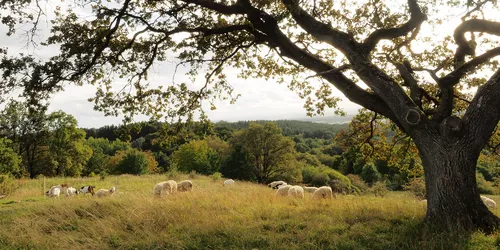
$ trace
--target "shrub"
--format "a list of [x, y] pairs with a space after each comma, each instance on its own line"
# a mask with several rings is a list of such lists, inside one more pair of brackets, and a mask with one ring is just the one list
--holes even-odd
[[389, 190], [388, 190], [385, 182], [377, 182], [372, 186], [371, 191], [375, 196], [379, 197], [383, 197], [387, 194]]
[[221, 179], [222, 178], [222, 174], [220, 172], [217, 172], [213, 173], [211, 176], [210, 174], [211, 179], [215, 182]]
[[415, 178], [411, 180], [404, 186], [404, 190], [407, 191], [411, 192], [416, 198], [421, 200], [426, 199], [426, 193], [425, 184], [425, 180], [422, 178]]
[[12, 193], [19, 187], [15, 181], [8, 175], [0, 175], [0, 195], [8, 195]]
[[175, 166], [175, 165], [170, 168], [170, 169], [166, 174], [166, 175], [168, 178], [169, 179], [176, 179], [180, 174], [176, 167]]
[[483, 175], [484, 174], [478, 173], [476, 173], [476, 180], [478, 189], [481, 194], [494, 194], [494, 189], [492, 183], [487, 181], [486, 180]]
[[352, 185], [356, 187], [360, 190], [360, 193], [365, 193], [369, 190], [369, 186], [363, 181], [361, 177], [357, 175], [350, 174], [346, 176], [350, 180]]
[[380, 179], [380, 175], [377, 169], [374, 164], [367, 164], [365, 165], [364, 165], [361, 172], [361, 176], [365, 182], [369, 184], [371, 186]]
[[197, 178], [197, 174], [195, 170], [191, 170], [189, 174], [189, 178], [192, 179], [196, 179]]
[[303, 183], [309, 184], [313, 186], [331, 186], [333, 191], [340, 193], [348, 193], [359, 192], [359, 189], [357, 187], [353, 187], [350, 180], [339, 172], [333, 169], [323, 166], [319, 167], [307, 166], [302, 169], [302, 173]]
[[317, 172], [313, 174], [312, 179], [310, 183], [311, 185], [316, 186], [324, 186], [329, 184], [330, 180], [327, 173], [323, 172]]
[[113, 169], [112, 173], [119, 174], [130, 174], [139, 175], [149, 173], [153, 173], [157, 172], [158, 168], [157, 169], [158, 164], [151, 153], [152, 152], [144, 152], [136, 149], [132, 149], [125, 152], [119, 152], [110, 160], [117, 161], [117, 163]]

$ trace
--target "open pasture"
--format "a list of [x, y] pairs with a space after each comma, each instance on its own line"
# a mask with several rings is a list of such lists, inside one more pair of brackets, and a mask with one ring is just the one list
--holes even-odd
[[[447, 232], [423, 223], [426, 206], [406, 192], [393, 192], [382, 198], [369, 195], [363, 196], [339, 196], [332, 200], [311, 200], [311, 193], [306, 193], [305, 199], [295, 199], [288, 197], [275, 197], [273, 190], [264, 185], [237, 181], [233, 187], [223, 187], [223, 179], [215, 182], [207, 177], [182, 175], [171, 177], [164, 175], [137, 176], [123, 175], [119, 176], [109, 176], [103, 180], [97, 178], [58, 178], [46, 179], [46, 188], [63, 182], [78, 189], [85, 185], [96, 185], [96, 190], [116, 186], [117, 194], [111, 197], [99, 198], [79, 195], [74, 198], [49, 198], [43, 196], [43, 179], [20, 181], [21, 187], [10, 196], [0, 200], [0, 249], [21, 248], [50, 249], [497, 249], [500, 245], [500, 233], [485, 235], [481, 233]], [[194, 182], [193, 190], [160, 198], [153, 197], [152, 191], [154, 184], [169, 179], [179, 182], [188, 178]], [[495, 207], [494, 212], [499, 216], [499, 209]], [[499, 197], [492, 196], [493, 200], [500, 201]]]

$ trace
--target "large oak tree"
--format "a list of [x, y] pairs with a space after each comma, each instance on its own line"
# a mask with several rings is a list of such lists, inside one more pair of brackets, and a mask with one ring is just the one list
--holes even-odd
[[[94, 16], [80, 16], [71, 11], [58, 10], [47, 45], [60, 45], [60, 54], [43, 63], [32, 56], [6, 57], [2, 62], [4, 91], [20, 86], [25, 96], [34, 103], [42, 97], [61, 88], [65, 82], [88, 83], [96, 85], [98, 90], [93, 100], [97, 109], [109, 114], [126, 113], [164, 114], [170, 117], [189, 115], [201, 107], [201, 100], [232, 97], [232, 88], [223, 69], [229, 67], [240, 69], [241, 77], [272, 77], [281, 82], [285, 82], [305, 99], [307, 111], [322, 113], [328, 107], [337, 107], [338, 98], [332, 96], [333, 88], [338, 89], [350, 100], [389, 119], [412, 138], [418, 149], [425, 171], [428, 205], [426, 220], [469, 229], [480, 228], [488, 231], [498, 226], [499, 221], [481, 201], [476, 184], [475, 172], [478, 156], [488, 142], [500, 119], [500, 72], [494, 59], [500, 52], [496, 38], [500, 31], [496, 1], [426, 1], [422, 0], [392, 1], [366, 0], [362, 1], [300, 0], [166, 0], [162, 1], [140, 0], [99, 1], [82, 1], [87, 9], [90, 5]], [[196, 90], [185, 82], [174, 81], [163, 84], [162, 88], [147, 88], [148, 74], [153, 66], [172, 59], [172, 54], [181, 66], [189, 66], [188, 74], [194, 82], [201, 72], [206, 72], [204, 85]], [[462, 19], [439, 30], [433, 28], [446, 22], [446, 13], [461, 13]], [[121, 78], [125, 87], [113, 88], [113, 79]], [[21, 4], [30, 1], [3, 1], [3, 8], [11, 2]], [[447, 37], [445, 29], [455, 31]], [[476, 87], [475, 92], [466, 91]]]

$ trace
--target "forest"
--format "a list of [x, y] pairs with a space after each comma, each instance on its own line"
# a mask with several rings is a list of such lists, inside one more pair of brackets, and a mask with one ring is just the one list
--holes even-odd
[[[423, 170], [415, 145], [407, 136], [391, 127], [390, 123], [365, 110], [360, 111], [349, 124], [325, 124], [290, 120], [223, 122], [193, 122], [180, 125], [155, 122], [141, 122], [124, 125], [115, 125], [98, 128], [79, 128], [76, 119], [70, 114], [59, 111], [50, 113], [34, 112], [19, 102], [12, 102], [0, 113], [0, 148], [1, 152], [0, 169], [3, 184], [0, 193], [5, 195], [12, 191], [7, 183], [14, 178], [98, 176], [105, 178], [109, 175], [131, 174], [136, 175], [173, 172], [200, 174], [210, 176], [219, 176], [265, 184], [277, 180], [316, 186], [330, 185], [337, 193], [354, 194], [384, 190], [410, 190], [421, 199], [425, 198]], [[500, 194], [500, 161], [495, 151], [483, 150], [477, 168], [477, 183], [482, 194]]]

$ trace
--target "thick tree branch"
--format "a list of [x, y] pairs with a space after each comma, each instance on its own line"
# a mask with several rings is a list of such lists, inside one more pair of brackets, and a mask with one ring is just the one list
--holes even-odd
[[415, 29], [419, 29], [419, 28], [424, 21], [427, 20], [427, 16], [422, 12], [416, 0], [408, 0], [409, 9], [410, 13], [410, 17], [409, 21], [399, 27], [395, 28], [383, 29], [377, 30], [371, 34], [365, 39], [364, 44], [367, 52], [372, 51], [380, 40], [385, 39], [391, 39], [408, 34], [410, 32]]
[[[282, 0], [294, 19], [301, 27], [318, 40], [326, 42], [338, 49], [346, 56], [360, 78], [378, 95], [383, 99], [387, 106], [391, 108], [393, 114], [398, 114], [397, 117], [392, 115], [388, 116], [382, 113], [381, 114], [396, 122], [395, 117], [400, 123], [398, 124], [403, 124], [406, 119], [406, 114], [410, 108], [416, 106], [399, 85], [390, 77], [380, 69], [373, 65], [369, 60], [368, 54], [352, 37], [345, 33], [335, 29], [317, 20], [300, 7], [297, 0]], [[419, 8], [414, 0], [410, 0], [411, 8]]]
[[465, 113], [463, 117], [463, 124], [464, 134], [469, 137], [468, 140], [472, 142], [471, 149], [480, 151], [490, 138], [500, 119], [500, 69], [495, 72], [495, 73], [488, 81], [488, 82], [479, 88]]
[[416, 79], [413, 76], [410, 71], [411, 69], [400, 63], [394, 62], [392, 62], [393, 64], [398, 70], [400, 74], [404, 81], [405, 85], [409, 87], [410, 91], [410, 96], [414, 103], [418, 105], [419, 106], [421, 106], [421, 101], [419, 91], [418, 83]]
[[281, 0], [287, 9], [292, 15], [292, 16], [299, 26], [318, 40], [325, 42], [333, 46], [338, 49], [344, 53], [348, 53], [352, 48], [348, 43], [355, 43], [353, 37], [342, 31], [335, 29], [329, 25], [321, 22], [309, 14], [302, 8], [300, 6], [298, 0]]
[[489, 61], [492, 58], [500, 55], [500, 47], [497, 47], [488, 51], [481, 55], [476, 57], [468, 62], [463, 64], [456, 69], [454, 71], [439, 79], [440, 85], [443, 87], [451, 87], [459, 83], [460, 79], [470, 72], [478, 66]]
[[500, 35], [500, 22], [495, 22], [486, 20], [476, 19], [472, 19], [463, 22], [455, 29], [454, 36], [455, 42], [457, 43], [458, 47], [456, 51], [454, 60], [455, 62], [455, 67], [460, 67], [464, 63], [466, 55], [475, 55], [475, 47], [468, 42], [465, 37], [465, 32], [481, 32], [488, 33], [494, 35]]
[[244, 14], [244, 9], [241, 3], [243, 1], [239, 0], [234, 4], [229, 6], [219, 3], [214, 2], [216, 1], [210, 0], [183, 0], [184, 2], [194, 4], [217, 12], [223, 14], [227, 15], [238, 14]]
[[463, 63], [457, 68], [454, 71], [439, 79], [438, 84], [441, 90], [442, 95], [441, 97], [441, 101], [436, 114], [433, 116], [433, 120], [440, 121], [447, 117], [451, 115], [453, 108], [453, 100], [455, 95], [453, 87], [460, 82], [460, 81], [466, 74], [470, 72], [478, 66], [489, 61], [493, 57], [500, 55], [500, 47], [490, 50], [479, 56], [467, 62], [468, 63]]
[[246, 6], [248, 13], [248, 18], [253, 25], [258, 31], [254, 31], [254, 35], [259, 36], [266, 40], [271, 47], [277, 47], [281, 50], [282, 55], [292, 59], [304, 67], [318, 73], [330, 71], [328, 74], [322, 74], [323, 78], [330, 82], [346, 96], [350, 100], [366, 108], [393, 119], [399, 125], [395, 116], [384, 102], [377, 96], [364, 90], [358, 86], [348, 78], [344, 76], [340, 70], [326, 63], [315, 56], [301, 49], [284, 34], [279, 28], [275, 19], [269, 15], [261, 11], [250, 6]]

